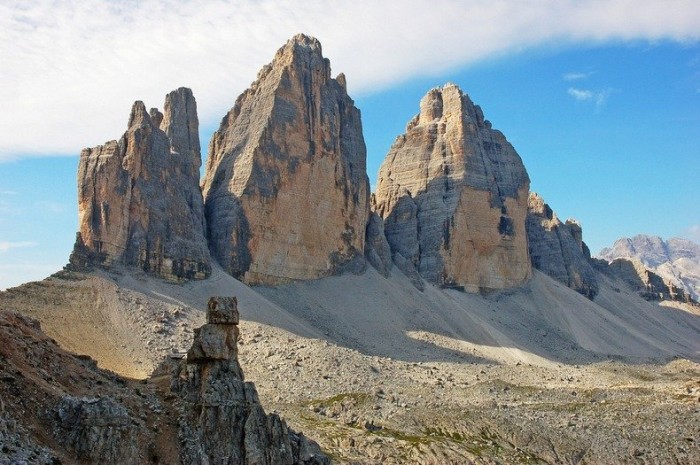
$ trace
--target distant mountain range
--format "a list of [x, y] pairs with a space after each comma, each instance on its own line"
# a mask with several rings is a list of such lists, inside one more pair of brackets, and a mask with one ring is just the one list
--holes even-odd
[[700, 297], [700, 245], [690, 240], [679, 238], [672, 238], [665, 241], [657, 236], [637, 235], [631, 238], [622, 238], [616, 241], [611, 247], [602, 249], [598, 258], [610, 261], [620, 258], [631, 260], [638, 260], [642, 265], [678, 287], [684, 289], [696, 302]]

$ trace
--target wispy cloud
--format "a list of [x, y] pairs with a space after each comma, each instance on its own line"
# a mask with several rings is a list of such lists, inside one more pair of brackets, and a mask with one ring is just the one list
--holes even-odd
[[603, 106], [607, 101], [609, 97], [613, 92], [613, 89], [609, 88], [604, 89], [595, 91], [593, 90], [570, 87], [566, 92], [575, 99], [579, 101], [590, 101], [594, 103], [598, 109]]
[[11, 196], [18, 195], [18, 193], [14, 191], [5, 190], [1, 190], [3, 191], [0, 191], [0, 195], [6, 195]]
[[568, 81], [575, 81], [582, 80], [586, 79], [594, 73], [592, 72], [569, 72], [571, 73], [566, 73], [562, 76], [563, 80]]
[[583, 101], [591, 100], [594, 96], [593, 92], [589, 90], [583, 89], [573, 88], [569, 88], [566, 92], [577, 100]]
[[38, 245], [34, 242], [26, 241], [15, 242], [7, 241], [0, 241], [0, 253], [6, 252], [12, 249], [30, 247]]
[[35, 154], [77, 154], [82, 147], [98, 144], [121, 135], [132, 101], [139, 99], [154, 107], [162, 104], [165, 93], [184, 84], [194, 89], [202, 126], [214, 126], [279, 47], [294, 34], [302, 31], [320, 38], [336, 72], [345, 71], [351, 96], [370, 92], [419, 76], [434, 75], [496, 55], [502, 55], [552, 43], [563, 44], [635, 40], [695, 41], [700, 39], [700, 3], [696, 0], [675, 0], [672, 7], [657, 0], [637, 0], [632, 8], [629, 0], [600, 0], [524, 2], [513, 0], [441, 2], [438, 7], [430, 0], [329, 2], [324, 0], [219, 0], [188, 2], [177, 0], [115, 2], [111, 0], [29, 0], [21, 2], [0, 2], [0, 97], [4, 107], [0, 115], [0, 161]]

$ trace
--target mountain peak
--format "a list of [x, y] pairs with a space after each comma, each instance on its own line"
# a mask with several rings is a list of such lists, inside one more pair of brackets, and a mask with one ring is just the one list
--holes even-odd
[[359, 112], [346, 92], [344, 75], [337, 80], [330, 78], [330, 62], [322, 56], [319, 40], [302, 34], [294, 37], [279, 49], [272, 62], [258, 73], [258, 79], [241, 95], [212, 138], [203, 189], [211, 249], [216, 259], [232, 275], [249, 283], [271, 284], [300, 279], [313, 279], [351, 269], [362, 270], [366, 222], [369, 214], [369, 184], [366, 172], [366, 152]]
[[598, 256], [602, 259], [611, 262], [618, 259], [637, 260], [651, 271], [659, 275], [664, 281], [682, 289], [695, 300], [700, 300], [700, 245], [691, 241], [677, 238], [673, 238], [666, 241], [658, 236], [639, 234], [629, 238], [621, 238], [615, 241], [612, 246], [601, 250]]
[[525, 228], [529, 185], [529, 178], [518, 154], [501, 133], [492, 129], [484, 119], [480, 108], [455, 84], [430, 89], [421, 100], [419, 114], [410, 121], [405, 134], [398, 137], [386, 157], [380, 169], [376, 194], [377, 213], [384, 218], [386, 235], [396, 262], [406, 264], [403, 271], [411, 275], [411, 265], [428, 281], [444, 286], [462, 287], [470, 290], [507, 288], [519, 285], [529, 278], [531, 272]]
[[120, 139], [82, 152], [78, 169], [79, 231], [69, 267], [75, 269], [121, 265], [135, 267], [173, 281], [206, 278], [211, 271], [209, 254], [205, 238], [201, 194], [199, 190], [199, 167], [201, 163], [199, 152], [198, 123], [194, 98], [190, 90], [181, 88], [166, 96], [164, 116], [155, 108], [149, 113], [141, 100], [133, 103], [127, 130]]

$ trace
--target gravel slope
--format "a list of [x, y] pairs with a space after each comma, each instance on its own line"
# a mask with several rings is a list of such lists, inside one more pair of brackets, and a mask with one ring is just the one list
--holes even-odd
[[642, 300], [619, 283], [601, 277], [601, 294], [592, 302], [538, 272], [524, 288], [482, 296], [428, 287], [421, 293], [396, 270], [388, 280], [370, 269], [361, 276], [350, 275], [272, 288], [249, 288], [216, 269], [212, 280], [178, 286], [132, 274], [65, 274], [0, 293], [0, 307], [28, 314], [40, 320], [44, 331], [66, 349], [91, 355], [100, 366], [130, 377], [144, 378], [168, 353], [184, 351], [191, 343], [192, 329], [202, 324], [206, 299], [212, 295], [237, 295], [242, 316], [240, 359], [247, 378], [256, 383], [266, 410], [280, 412], [295, 429], [306, 432], [340, 463], [700, 463], [700, 311], [685, 305], [662, 306]]

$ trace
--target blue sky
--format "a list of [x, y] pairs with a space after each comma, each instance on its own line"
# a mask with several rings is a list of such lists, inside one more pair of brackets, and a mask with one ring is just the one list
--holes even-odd
[[700, 2], [609, 1], [475, 2], [359, 2], [349, 9], [330, 3], [312, 1], [302, 7], [292, 2], [46, 2], [38, 0], [17, 5], [0, 5], [0, 63], [0, 99], [4, 107], [0, 121], [0, 289], [47, 276], [67, 262], [77, 228], [76, 172], [79, 149], [119, 137], [125, 129], [131, 103], [140, 98], [148, 105], [161, 107], [165, 93], [181, 85], [191, 87], [198, 101], [204, 150], [219, 120], [286, 39], [301, 31], [320, 38], [334, 73], [345, 72], [350, 93], [361, 110], [368, 151], [368, 172], [372, 185], [388, 148], [418, 109], [419, 99], [431, 88], [451, 81], [459, 85], [516, 147], [530, 175], [533, 190], [539, 192], [563, 220], [573, 216], [583, 223], [585, 240], [595, 252], [620, 237], [642, 233], [700, 239]]

